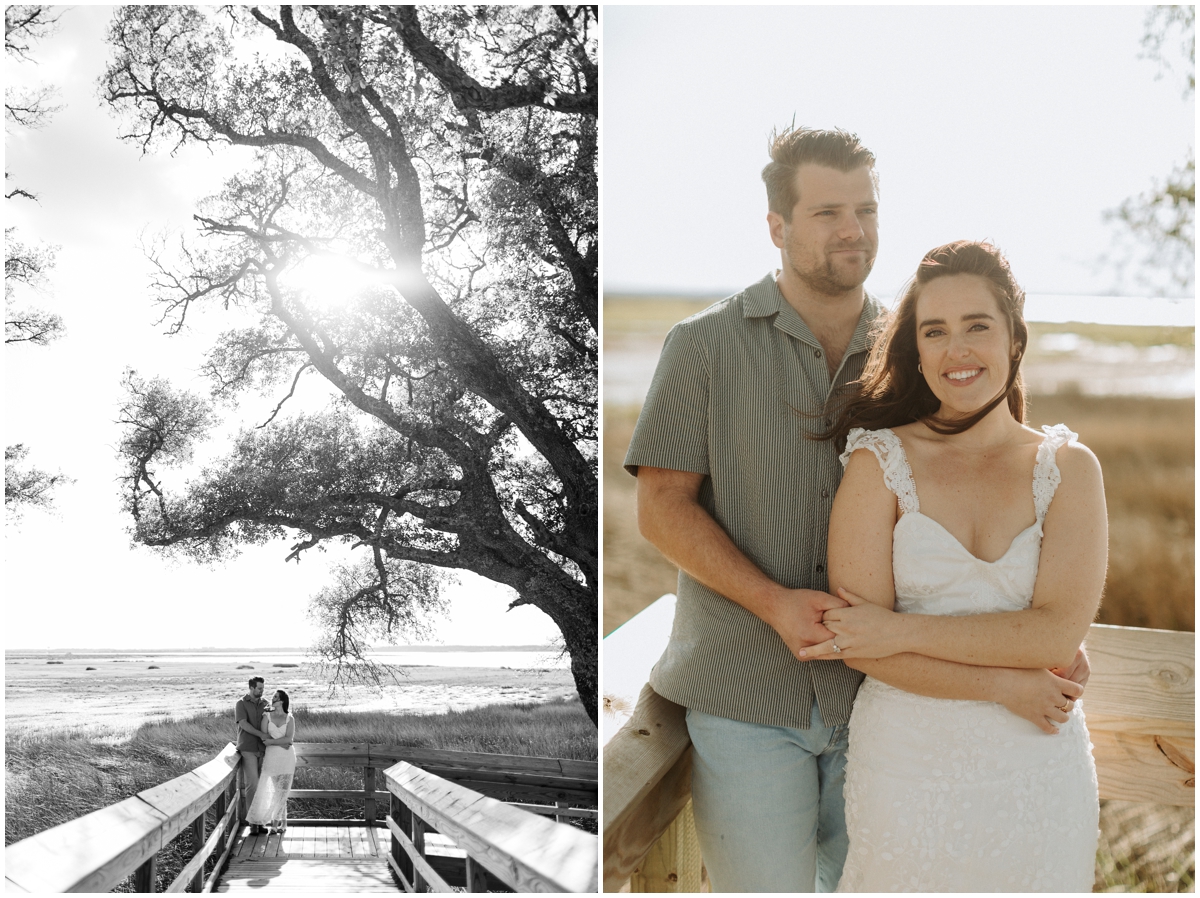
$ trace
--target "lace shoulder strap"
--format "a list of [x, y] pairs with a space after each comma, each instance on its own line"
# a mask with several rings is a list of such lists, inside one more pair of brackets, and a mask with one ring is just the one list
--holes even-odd
[[1059, 448], [1071, 441], [1077, 440], [1078, 435], [1070, 430], [1065, 424], [1042, 425], [1046, 435], [1038, 449], [1033, 476], [1033, 490], [1036, 517], [1039, 523], [1044, 519], [1061, 479], [1061, 475], [1056, 462], [1056, 454]]
[[855, 427], [848, 434], [846, 447], [839, 458], [844, 468], [855, 450], [862, 448], [869, 449], [876, 457], [883, 472], [885, 484], [898, 498], [902, 514], [919, 512], [919, 503], [912, 474], [900, 439], [891, 429], [869, 431]]

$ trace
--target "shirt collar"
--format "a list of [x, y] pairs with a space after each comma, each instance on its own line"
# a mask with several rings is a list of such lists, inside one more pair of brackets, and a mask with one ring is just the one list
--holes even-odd
[[[771, 272], [758, 282], [746, 289], [743, 305], [743, 318], [757, 318], [778, 315], [775, 325], [798, 339], [818, 347], [821, 345], [801, 317], [782, 295], [778, 287], [775, 273]], [[883, 313], [883, 307], [870, 294], [866, 294], [862, 313], [846, 351], [846, 355], [870, 349], [872, 326], [877, 318]]]

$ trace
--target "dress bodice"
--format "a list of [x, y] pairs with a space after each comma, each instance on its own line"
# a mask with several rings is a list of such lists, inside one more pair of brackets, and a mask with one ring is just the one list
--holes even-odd
[[266, 716], [267, 724], [267, 730], [271, 737], [275, 739], [281, 738], [286, 734], [288, 722], [292, 719], [289, 713], [280, 727], [276, 725], [269, 715]]
[[991, 563], [975, 557], [937, 521], [922, 514], [912, 473], [900, 438], [890, 429], [867, 431], [858, 428], [851, 430], [841, 460], [845, 465], [856, 448], [870, 449], [880, 463], [886, 485], [897, 497], [901, 513], [893, 532], [893, 573], [897, 611], [937, 615], [959, 615], [1028, 609], [1031, 605], [1040, 555], [1043, 521], [1061, 479], [1056, 460], [1056, 450], [1078, 436], [1062, 424], [1042, 427], [1046, 434], [1037, 452], [1032, 478], [1036, 521], [1016, 536], [1003, 556]]

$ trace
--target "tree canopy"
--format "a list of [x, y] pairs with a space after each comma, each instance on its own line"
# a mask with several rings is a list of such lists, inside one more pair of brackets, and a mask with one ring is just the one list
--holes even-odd
[[[137, 542], [215, 559], [242, 546], [292, 534], [290, 560], [333, 540], [361, 550], [362, 565], [341, 571], [317, 599], [329, 657], [355, 656], [370, 635], [394, 633], [437, 604], [435, 569], [467, 569], [508, 586], [551, 617], [561, 631], [580, 697], [596, 719], [597, 542], [597, 114], [596, 13], [593, 7], [232, 7], [130, 6], [117, 10], [108, 37], [114, 52], [101, 89], [123, 119], [123, 136], [150, 152], [191, 143], [252, 147], [255, 159], [197, 213], [198, 234], [152, 252], [159, 273], [153, 290], [170, 333], [186, 328], [194, 309], [213, 309], [230, 322], [203, 361], [211, 395], [195, 396], [131, 372], [123, 415], [124, 505], [132, 517]], [[270, 416], [237, 432], [219, 458], [185, 483], [168, 484], [248, 393], [278, 398]], [[320, 410], [295, 409], [300, 384], [316, 380], [333, 396]]]

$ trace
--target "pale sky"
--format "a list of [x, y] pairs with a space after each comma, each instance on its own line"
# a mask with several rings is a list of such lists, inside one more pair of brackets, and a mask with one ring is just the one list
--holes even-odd
[[1029, 294], [1146, 294], [1099, 260], [1113, 249], [1114, 226], [1104, 222], [1102, 212], [1147, 189], [1183, 160], [1195, 134], [1194, 100], [1184, 100], [1178, 74], [1156, 80], [1159, 64], [1139, 58], [1146, 6], [737, 6], [606, 7], [604, 23], [603, 260], [605, 291], [726, 294], [754, 282], [780, 262], [767, 233], [765, 193], [760, 178], [771, 128], [791, 123], [853, 130], [876, 155], [881, 182], [880, 251], [867, 288], [889, 302], [929, 248], [957, 239], [991, 239], [1007, 252], [1015, 273]]
[[[282, 563], [291, 541], [247, 550], [239, 558], [211, 570], [187, 562], [173, 565], [145, 547], [131, 548], [125, 529], [131, 523], [119, 512], [116, 416], [121, 400], [120, 379], [126, 366], [206, 394], [206, 385], [195, 374], [213, 334], [226, 326], [217, 314], [199, 320], [196, 333], [167, 338], [150, 303], [148, 265], [140, 247], [143, 233], [189, 230], [198, 199], [218, 190], [223, 179], [249, 157], [245, 150], [213, 155], [199, 149], [141, 157], [138, 148], [117, 140], [118, 123], [100, 103], [96, 86], [107, 60], [108, 7], [75, 6], [63, 13], [60, 31], [35, 49], [38, 65], [6, 63], [5, 80], [29, 79], [57, 85], [64, 108], [42, 130], [11, 129], [6, 135], [5, 169], [14, 176], [9, 184], [38, 193], [39, 203], [7, 200], [4, 219], [26, 239], [61, 245], [46, 295], [39, 300], [64, 316], [68, 335], [45, 349], [16, 344], [5, 350], [4, 443], [26, 442], [36, 465], [69, 474], [77, 482], [58, 491], [57, 513], [28, 512], [19, 526], [5, 530], [5, 647], [103, 647], [307, 645], [313, 638], [304, 614], [309, 599], [324, 583], [328, 563], [339, 554], [306, 554], [300, 565]], [[446, 644], [543, 644], [558, 633], [547, 615], [528, 605], [504, 612], [515, 593], [465, 572], [451, 594], [451, 618], [438, 624], [438, 638]], [[245, 405], [247, 419], [263, 421], [276, 399]]]

